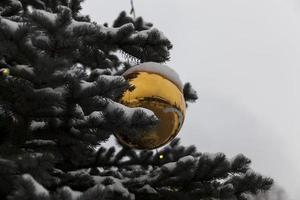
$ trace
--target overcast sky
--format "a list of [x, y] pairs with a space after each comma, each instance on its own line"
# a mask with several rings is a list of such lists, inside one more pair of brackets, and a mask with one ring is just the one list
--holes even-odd
[[[201, 152], [224, 152], [230, 157], [238, 153], [242, 153], [252, 159], [252, 167], [257, 171], [272, 177], [286, 189], [292, 200], [300, 200], [300, 94], [299, 90], [300, 80], [300, 0], [159, 0], [135, 0], [136, 14], [151, 22], [165, 34], [172, 42], [174, 47], [171, 53], [171, 61], [166, 63], [178, 72], [184, 82], [190, 81], [200, 96], [198, 102], [190, 106], [183, 129], [179, 134], [184, 144], [195, 144]], [[91, 18], [100, 24], [107, 22], [112, 23], [121, 10], [130, 11], [130, 0], [86, 0], [83, 12], [90, 14]]]

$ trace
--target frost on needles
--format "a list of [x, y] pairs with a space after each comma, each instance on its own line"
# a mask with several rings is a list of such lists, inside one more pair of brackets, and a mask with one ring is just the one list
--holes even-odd
[[[123, 147], [119, 148], [113, 147], [107, 149], [102, 146], [115, 130], [131, 133], [128, 137], [137, 137], [139, 130], [153, 127], [158, 121], [153, 112], [142, 108], [129, 108], [117, 103], [124, 90], [133, 89], [120, 74], [133, 65], [119, 58], [119, 52], [140, 62], [148, 61], [162, 63], [169, 60], [169, 51], [173, 46], [162, 32], [154, 28], [152, 24], [144, 21], [141, 17], [133, 19], [122, 12], [111, 27], [106, 24], [101, 25], [91, 21], [89, 16], [80, 14], [82, 0], [2, 0], [0, 4], [0, 68], [9, 68], [10, 76], [0, 78], [0, 198], [12, 200], [26, 199], [63, 200], [126, 199], [239, 199], [246, 199], [247, 194], [255, 194], [260, 191], [268, 190], [272, 184], [272, 179], [264, 177], [254, 172], [249, 168], [250, 160], [242, 155], [229, 159], [222, 153], [212, 155], [198, 152], [194, 146], [183, 147], [177, 138], [157, 154], [152, 151], [137, 151]], [[186, 101], [195, 101], [198, 97], [188, 82], [183, 89]], [[164, 155], [164, 159], [159, 159], [159, 155]]]

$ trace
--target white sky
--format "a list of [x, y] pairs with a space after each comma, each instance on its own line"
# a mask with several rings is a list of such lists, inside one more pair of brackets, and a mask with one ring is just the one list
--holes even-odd
[[[171, 61], [167, 64], [178, 72], [184, 82], [189, 81], [199, 93], [199, 101], [189, 107], [186, 120], [183, 128], [179, 135], [185, 144], [195, 144], [201, 152], [224, 152], [230, 157], [238, 153], [243, 153], [253, 161], [252, 167], [257, 171], [272, 177], [285, 188], [293, 200], [300, 199], [300, 122], [300, 94], [299, 90], [300, 62], [300, 0], [159, 0], [135, 0], [136, 14], [151, 22], [165, 34], [172, 42], [174, 47], [171, 53]], [[89, 13], [92, 19], [100, 24], [107, 22], [112, 23], [121, 10], [130, 11], [130, 0], [86, 0], [83, 12]]]

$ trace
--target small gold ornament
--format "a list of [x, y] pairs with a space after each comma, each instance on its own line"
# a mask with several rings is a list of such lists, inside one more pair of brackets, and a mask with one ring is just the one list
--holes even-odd
[[5, 77], [9, 75], [9, 69], [7, 68], [4, 68], [0, 69], [0, 76], [1, 76]]
[[126, 133], [115, 133], [115, 135], [121, 143], [132, 148], [141, 149], [154, 149], [163, 146], [175, 137], [181, 129], [185, 116], [185, 112], [186, 108], [182, 90], [182, 84], [176, 72], [167, 66], [160, 64], [151, 62], [147, 62], [131, 68], [124, 73], [123, 75], [134, 88], [132, 91], [126, 91], [119, 102], [129, 107], [142, 107], [153, 111], [159, 120], [158, 125], [153, 129], [146, 131], [141, 131], [138, 138], [133, 141], [126, 137]]
[[163, 159], [165, 157], [162, 155], [163, 154], [159, 155], [159, 159]]

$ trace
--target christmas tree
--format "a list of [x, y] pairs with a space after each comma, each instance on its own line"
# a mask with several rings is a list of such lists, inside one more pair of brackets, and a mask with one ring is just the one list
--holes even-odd
[[[141, 63], [148, 62], [164, 63], [169, 60], [169, 51], [172, 47], [171, 43], [162, 33], [140, 17], [134, 19], [122, 11], [110, 28], [107, 24], [100, 25], [91, 21], [89, 16], [80, 14], [82, 0], [2, 0], [0, 4], [0, 128], [0, 199], [16, 200], [21, 199], [52, 199], [77, 200], [118, 199], [247, 199], [247, 195], [267, 190], [271, 187], [273, 181], [250, 170], [250, 160], [241, 154], [229, 160], [223, 153], [211, 154], [198, 152], [194, 146], [183, 147], [176, 138], [165, 147], [156, 153], [151, 150], [135, 150], [126, 146], [105, 148], [103, 145], [114, 132], [118, 131], [135, 133], [127, 137], [133, 137], [142, 130], [150, 129], [159, 122], [154, 113], [141, 108], [131, 108], [118, 103], [125, 90], [133, 89], [121, 74], [134, 65], [132, 61]], [[191, 102], [197, 99], [196, 93], [188, 82], [183, 89], [185, 102]], [[125, 60], [120, 59], [120, 55], [126, 56]]]

